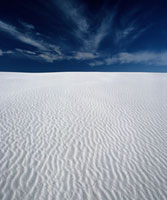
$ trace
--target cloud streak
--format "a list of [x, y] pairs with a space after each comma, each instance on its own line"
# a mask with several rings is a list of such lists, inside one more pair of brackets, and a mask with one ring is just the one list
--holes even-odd
[[74, 30], [75, 37], [79, 39], [82, 43], [82, 45], [80, 49], [83, 51], [88, 51], [91, 53], [95, 53], [98, 49], [100, 44], [103, 40], [110, 32], [111, 26], [117, 9], [114, 7], [113, 11], [108, 15], [101, 19], [101, 23], [97, 25], [93, 28], [92, 25], [92, 20], [88, 20], [86, 16], [83, 15], [83, 10], [84, 8], [82, 6], [78, 7], [75, 5], [74, 7], [73, 1], [68, 1], [62, 0], [64, 1], [57, 0], [59, 1], [55, 1], [55, 3], [59, 9], [63, 12], [65, 17], [68, 18], [76, 25], [77, 29]]
[[8, 54], [13, 54], [14, 52], [10, 50], [5, 51], [1, 49], [0, 50], [0, 56], [2, 56], [7, 54], [10, 55]]
[[0, 30], [7, 33], [13, 37], [13, 38], [18, 40], [23, 43], [27, 44], [36, 48], [41, 51], [52, 51], [60, 55], [61, 54], [60, 47], [57, 46], [43, 41], [44, 40], [38, 40], [36, 39], [32, 36], [26, 33], [23, 33], [18, 30], [17, 29], [17, 28], [13, 26], [2, 21], [0, 21]]
[[[31, 51], [24, 49], [16, 49], [12, 51], [6, 51], [6, 52], [1, 50], [0, 53], [1, 56], [10, 52], [12, 52], [12, 54], [17, 53], [17, 54], [20, 53], [20, 54], [28, 57], [34, 59], [40, 59], [40, 58], [46, 61], [47, 62], [52, 62], [56, 60], [59, 60], [63, 58], [63, 54], [61, 51], [60, 47], [56, 45], [48, 43], [42, 40], [37, 40], [32, 34], [34, 35], [36, 34], [31, 33], [31, 36], [30, 33], [25, 33], [21, 32], [15, 27], [2, 21], [0, 21], [0, 30], [7, 33], [15, 39], [18, 40], [23, 43], [31, 46], [36, 48], [36, 50], [32, 51]], [[24, 24], [24, 27], [25, 25], [27, 29], [32, 30], [33, 24], [32, 26], [29, 24]]]
[[79, 60], [88, 60], [97, 58], [99, 56], [97, 54], [88, 52], [76, 52], [76, 53], [73, 57], [74, 59]]
[[20, 22], [25, 29], [30, 30], [30, 31], [35, 29], [35, 27], [31, 24], [29, 24], [25, 22], [20, 21], [22, 22]]
[[[165, 55], [155, 55], [155, 53], [150, 52], [146, 52], [128, 53], [126, 46], [132, 42], [139, 37], [142, 33], [146, 31], [148, 27], [141, 27], [139, 21], [140, 23], [140, 16], [136, 16], [135, 14], [138, 10], [132, 12], [120, 17], [118, 24], [119, 6], [117, 3], [110, 11], [110, 14], [107, 10], [99, 12], [100, 16], [97, 21], [90, 19], [84, 15], [84, 6], [79, 6], [72, 1], [58, 0], [53, 0], [55, 4], [59, 9], [62, 13], [66, 22], [72, 21], [72, 25], [70, 30], [72, 34], [75, 39], [80, 45], [75, 49], [67, 50], [65, 50], [67, 45], [60, 42], [60, 46], [53, 43], [48, 42], [50, 38], [39, 33], [39, 36], [35, 31], [35, 26], [21, 21], [19, 21], [21, 28], [18, 28], [12, 25], [0, 20], [0, 31], [4, 32], [11, 36], [12, 38], [29, 46], [34, 47], [34, 49], [30, 51], [29, 48], [18, 49], [12, 50], [12, 55], [15, 54], [22, 56], [26, 56], [27, 58], [45, 61], [45, 62], [52, 63], [59, 60], [64, 60], [89, 61], [89, 66], [111, 65], [115, 64], [140, 63], [151, 63], [151, 60], [161, 63], [165, 63]], [[103, 44], [109, 47], [111, 46], [110, 50], [105, 52], [105, 50], [101, 51], [102, 42], [105, 41]], [[5, 52], [1, 50], [0, 52], [0, 56], [7, 54], [7, 51]], [[106, 44], [105, 38], [107, 40], [110, 35], [109, 42]], [[64, 49], [60, 48], [61, 43]]]
[[[120, 49], [125, 48], [131, 43], [138, 38], [141, 34], [147, 30], [148, 26], [143, 27], [142, 28], [140, 24], [141, 14], [135, 14], [140, 10], [136, 8], [131, 11], [126, 13], [118, 19], [121, 20], [116, 24], [116, 18], [118, 18], [119, 10], [119, 4], [115, 4], [110, 12], [103, 13], [103, 17], [101, 18], [101, 22], [95, 25], [93, 21], [93, 27], [92, 24], [92, 20], [83, 15], [84, 8], [83, 6], [77, 7], [73, 1], [57, 0], [59, 1], [55, 1], [56, 6], [63, 12], [65, 17], [68, 18], [76, 25], [77, 29], [74, 30], [75, 37], [79, 39], [82, 43], [81, 48], [80, 46], [80, 51], [92, 53], [98, 53], [101, 42], [106, 38], [109, 34], [112, 39], [109, 41], [115, 50], [120, 51]], [[96, 19], [95, 22], [96, 24]]]
[[3, 54], [3, 52], [0, 48], [0, 56], [4, 55]]
[[98, 62], [100, 61], [89, 62], [90, 66], [108, 65], [121, 64], [141, 64], [161, 66], [166, 66], [167, 64], [167, 51], [159, 53], [155, 52], [146, 51], [142, 52], [136, 52], [134, 53], [122, 52], [115, 55], [110, 58], [111, 57], [106, 58], [102, 61]]
[[111, 27], [112, 29], [113, 18], [114, 20], [115, 11], [113, 11], [113, 13], [108, 18], [108, 16], [102, 20], [100, 25], [98, 27], [94, 32], [95, 33], [91, 33], [90, 31], [88, 38], [83, 38], [84, 47], [82, 47], [86, 50], [88, 50], [94, 52], [98, 51], [99, 46], [100, 44], [104, 39], [110, 32]]
[[37, 48], [41, 50], [46, 50], [45, 46], [42, 43], [42, 41], [38, 41], [34, 39], [27, 35], [26, 37], [25, 34], [22, 33], [17, 30], [16, 27], [13, 26], [2, 21], [0, 21], [0, 30], [7, 33], [12, 36], [16, 39], [22, 42]]
[[54, 0], [55, 3], [59, 9], [63, 12], [65, 17], [67, 18], [65, 19], [70, 19], [77, 27], [80, 32], [85, 33], [87, 32], [89, 28], [89, 23], [88, 25], [86, 18], [80, 13], [82, 13], [82, 9], [81, 7], [79, 8], [76, 6], [74, 6], [72, 1], [58, 0], [56, 1]]

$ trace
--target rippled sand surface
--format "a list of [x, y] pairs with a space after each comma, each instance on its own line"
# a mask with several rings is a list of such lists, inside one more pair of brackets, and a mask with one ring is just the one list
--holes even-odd
[[5, 200], [167, 200], [167, 74], [145, 73], [95, 73], [91, 72], [79, 73], [56, 73], [40, 74], [6, 73], [0, 72], [0, 199]]

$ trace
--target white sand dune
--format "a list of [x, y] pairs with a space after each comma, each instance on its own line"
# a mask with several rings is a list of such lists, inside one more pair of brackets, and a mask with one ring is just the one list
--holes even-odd
[[167, 200], [167, 74], [141, 73], [59, 73], [37, 74], [15, 73], [6, 73], [0, 72], [0, 200], [7, 200], [127, 200]]

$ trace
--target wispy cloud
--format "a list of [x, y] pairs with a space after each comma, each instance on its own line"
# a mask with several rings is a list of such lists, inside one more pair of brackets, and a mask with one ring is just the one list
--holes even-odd
[[78, 52], [72, 57], [78, 60], [87, 60], [94, 59], [98, 57], [98, 54], [89, 52]]
[[2, 21], [0, 21], [0, 30], [5, 32], [12, 36], [13, 38], [18, 40], [24, 43], [32, 46], [37, 48], [38, 50], [43, 51], [54, 51], [59, 54], [61, 54], [60, 47], [57, 46], [43, 41], [44, 40], [39, 40], [33, 37], [33, 36], [26, 33], [21, 32], [15, 27]]
[[14, 52], [10, 50], [5, 51], [1, 49], [0, 50], [0, 56], [2, 56], [6, 54], [13, 54]]
[[128, 35], [129, 36], [136, 31], [136, 27], [134, 26], [131, 26], [127, 27], [122, 30], [118, 29], [117, 31], [116, 29], [115, 37], [115, 41], [114, 39], [115, 43], [119, 44], [117, 43], [119, 43], [123, 40], [127, 39]]
[[22, 33], [16, 29], [17, 28], [13, 26], [2, 21], [0, 21], [0, 30], [5, 32], [9, 34], [15, 38], [16, 39], [22, 42], [35, 47], [42, 50], [46, 50], [45, 46], [42, 43], [42, 41], [38, 41], [34, 39], [27, 35], [26, 37], [24, 33]]
[[139, 13], [139, 9], [133, 9], [133, 12], [128, 12], [123, 16], [119, 17], [119, 21], [116, 26], [115, 21], [119, 13], [119, 4], [115, 4], [112, 10], [108, 13], [103, 11], [103, 14], [100, 23], [95, 25], [93, 21], [93, 27], [92, 24], [92, 20], [87, 18], [84, 14], [84, 6], [78, 6], [72, 1], [59, 0], [54, 2], [59, 9], [63, 12], [65, 17], [71, 20], [77, 27], [74, 32], [74, 35], [79, 38], [82, 43], [80, 50], [87, 52], [94, 53], [98, 51], [101, 43], [105, 38], [108, 35], [113, 38], [110, 41], [111, 45], [116, 47], [114, 48], [119, 50], [123, 48], [126, 48], [128, 44], [132, 43], [135, 40], [144, 32], [145, 32], [149, 26], [141, 27], [140, 22], [141, 15], [135, 13]]
[[122, 17], [121, 15], [118, 19], [118, 21], [114, 28], [113, 33], [113, 41], [119, 50], [120, 49], [125, 49], [137, 39], [152, 26], [152, 23], [147, 24], [143, 24], [143, 20], [146, 18], [146, 14], [141, 13], [139, 8], [137, 7], [136, 7], [126, 12]]
[[102, 61], [95, 61], [97, 60], [94, 61], [89, 63], [89, 65], [93, 67], [96, 66], [100, 66], [106, 64]]
[[64, 16], [68, 19], [69, 19], [76, 25], [79, 30], [80, 31], [86, 33], [88, 31], [89, 25], [87, 22], [86, 18], [81, 14], [82, 12], [82, 8], [80, 7], [74, 6], [73, 2], [72, 1], [72, 0], [71, 1], [59, 0], [56, 1], [54, 0], [55, 4], [59, 7], [64, 14]]
[[46, 52], [48, 53], [42, 53], [37, 56], [38, 60], [40, 58], [46, 61], [47, 62], [52, 63], [57, 60], [61, 60], [65, 57], [63, 56], [57, 55], [50, 53]]
[[23, 49], [20, 49], [16, 48], [14, 52], [13, 50], [13, 54], [17, 54], [19, 53], [21, 55], [34, 60], [40, 61], [40, 60], [50, 63], [52, 63], [57, 60], [67, 59], [67, 57], [64, 57], [64, 55], [55, 54], [54, 52], [49, 52], [43, 51], [45, 52], [40, 51], [42, 52], [36, 52]]
[[107, 64], [121, 63], [119, 64], [141, 64], [156, 65], [167, 65], [167, 52], [163, 52], [159, 53], [146, 51], [145, 52], [141, 52], [131, 53], [126, 52], [120, 53], [112, 58], [111, 62]]
[[21, 21], [22, 22], [20, 22], [25, 29], [30, 30], [34, 30], [35, 28], [35, 26], [31, 24]]
[[[26, 56], [31, 59], [41, 60], [50, 63], [52, 63], [58, 60], [79, 60], [84, 61], [88, 59], [90, 66], [111, 65], [117, 63], [123, 64], [128, 63], [138, 63], [147, 62], [151, 63], [151, 58], [153, 61], [155, 57], [154, 53], [148, 52], [128, 53], [126, 48], [128, 44], [132, 42], [136, 39], [144, 32], [147, 30], [148, 26], [142, 27], [140, 25], [140, 16], [136, 16], [137, 9], [134, 11], [123, 16], [121, 15], [118, 17], [119, 13], [119, 4], [116, 4], [110, 12], [110, 13], [106, 10], [100, 13], [101, 18], [99, 17], [97, 21], [89, 18], [85, 14], [84, 6], [76, 4], [75, 5], [73, 0], [69, 1], [61, 0], [53, 0], [64, 16], [64, 18], [67, 22], [71, 21], [73, 25], [71, 27], [71, 31], [73, 36], [77, 42], [79, 41], [80, 46], [73, 50], [65, 50], [66, 44], [59, 42], [59, 46], [55, 44], [50, 43], [48, 37], [38, 33], [38, 37], [35, 26], [25, 22], [19, 21], [22, 26], [19, 28], [0, 20], [0, 30], [8, 34], [14, 39], [26, 44], [24, 49], [18, 49], [12, 50], [12, 54], [16, 53], [18, 57], [18, 55], [22, 56]], [[105, 41], [103, 44], [107, 46], [111, 47], [109, 51], [101, 51], [102, 43], [108, 37], [106, 36], [111, 36], [107, 45]], [[156, 56], [156, 60], [165, 62], [164, 55], [161, 54], [161, 58]], [[1, 50], [0, 55], [2, 56], [8, 53]], [[29, 46], [35, 47], [30, 50]], [[112, 56], [114, 50], [115, 55]], [[64, 49], [60, 48], [61, 45]], [[120, 20], [118, 23], [118, 19]]]
[[101, 21], [101, 23], [95, 31], [89, 33], [89, 34], [88, 38], [83, 38], [84, 47], [83, 48], [90, 51], [95, 52], [98, 50], [100, 44], [109, 33], [111, 33], [112, 24], [114, 19], [115, 11], [113, 11], [113, 13], [108, 16]]
[[46, 61], [47, 62], [52, 63], [57, 60], [92, 60], [98, 57], [98, 54], [96, 54], [88, 52], [73, 52], [73, 54], [69, 56], [70, 55], [58, 55], [57, 53], [57, 55], [50, 52], [51, 53], [47, 52], [48, 53], [44, 52], [46, 53], [42, 53], [35, 56], [39, 59], [40, 58]]
[[167, 65], [167, 52], [160, 52], [160, 53], [148, 51], [143, 51], [145, 52], [136, 52], [134, 53], [122, 52], [115, 55], [110, 58], [110, 57], [104, 59], [104, 60], [99, 62], [97, 61], [90, 62], [90, 66], [106, 65], [123, 64], [142, 64], [162, 66]]
[[18, 33], [15, 27], [6, 23], [4, 23], [4, 22], [0, 20], [0, 29], [5, 32], [10, 33], [12, 35], [16, 35]]
[[[36, 48], [36, 50], [32, 51], [31, 51], [24, 49], [16, 49], [12, 51], [13, 55], [15, 53], [19, 53], [22, 55], [29, 57], [27, 58], [38, 59], [38, 61], [41, 57], [41, 59], [46, 61], [47, 62], [52, 62], [63, 58], [63, 54], [61, 51], [60, 47], [56, 45], [45, 42], [47, 41], [36, 39], [35, 34], [33, 31], [30, 35], [30, 32], [26, 33], [24, 33], [20, 31], [15, 27], [2, 21], [0, 21], [0, 30], [7, 33], [13, 37], [13, 39], [19, 40], [21, 42], [28, 45], [32, 46]], [[10, 52], [10, 51], [3, 52], [1, 49], [1, 53], [0, 51], [1, 56]], [[32, 26], [31, 28], [29, 24], [25, 24], [23, 25], [32, 30]]]
[[90, 19], [88, 20], [86, 16], [83, 13], [84, 7], [82, 6], [78, 6], [74, 5], [73, 1], [57, 0], [59, 1], [55, 1], [55, 3], [59, 9], [63, 12], [65, 17], [69, 19], [75, 24], [77, 28], [74, 31], [75, 37], [79, 39], [82, 43], [81, 50], [84, 51], [88, 51], [92, 53], [97, 51], [98, 48], [100, 44], [107, 34], [108, 35], [110, 32], [111, 27], [113, 20], [113, 19], [116, 13], [116, 7], [114, 7], [113, 11], [109, 13], [110, 14], [101, 19], [101, 23], [100, 23], [94, 27], [92, 27], [92, 20]]
[[23, 49], [16, 48], [15, 50], [18, 52], [25, 54], [32, 55], [36, 55], [36, 52], [31, 51]]
[[125, 29], [121, 29], [121, 28], [116, 30], [115, 32], [114, 43], [122, 48], [124, 47], [125, 48], [130, 44], [136, 40], [138, 38], [146, 31], [148, 30], [151, 25], [149, 25], [145, 27], [141, 27], [137, 24], [133, 25], [130, 25], [124, 28]]
[[[81, 38], [80, 38], [83, 42], [83, 46], [77, 51], [72, 53], [74, 54], [70, 56], [68, 56], [63, 54], [59, 46], [54, 45], [48, 43], [43, 40], [36, 39], [35, 34], [32, 34], [35, 26], [22, 22], [22, 24], [27, 30], [28, 28], [27, 33], [24, 33], [18, 30], [16, 27], [6, 23], [2, 21], [0, 21], [0, 30], [5, 32], [12, 36], [13, 38], [18, 40], [24, 43], [32, 46], [37, 48], [37, 51], [32, 52], [28, 50], [24, 49], [16, 49], [16, 52], [29, 57], [31, 56], [32, 59], [36, 58], [38, 59], [40, 58], [46, 61], [51, 63], [57, 60], [61, 60], [63, 59], [70, 60], [68, 59], [83, 60], [89, 60], [97, 58], [99, 56], [97, 52], [96, 51], [99, 45], [102, 40], [106, 35], [109, 28], [109, 20], [103, 20], [101, 24], [98, 28], [95, 34], [93, 34], [89, 30], [89, 24], [88, 24], [86, 19], [81, 14], [79, 11], [80, 9], [75, 7], [69, 2], [65, 4], [63, 4], [58, 1], [57, 1], [59, 6], [63, 11], [65, 15], [70, 17], [72, 21], [76, 24], [80, 33]], [[87, 33], [86, 38], [84, 34], [84, 33]], [[77, 34], [76, 37], [78, 36]]]
[[4, 55], [3, 54], [3, 52], [0, 48], [0, 56]]

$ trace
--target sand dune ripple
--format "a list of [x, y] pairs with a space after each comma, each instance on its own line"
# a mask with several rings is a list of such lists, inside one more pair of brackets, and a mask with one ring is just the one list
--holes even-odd
[[5, 200], [99, 200], [167, 200], [167, 93], [167, 74], [127, 73], [61, 73], [39, 74], [9, 73], [0, 73], [0, 199]]

